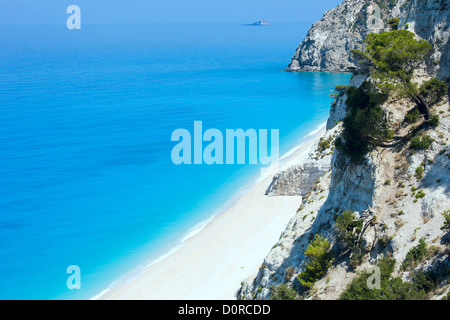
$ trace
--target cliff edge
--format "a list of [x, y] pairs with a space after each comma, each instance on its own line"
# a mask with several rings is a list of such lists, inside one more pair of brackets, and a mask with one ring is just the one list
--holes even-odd
[[[328, 11], [322, 20], [314, 24], [297, 50], [290, 67], [296, 70], [319, 71], [339, 71], [350, 70], [354, 72], [348, 86], [341, 86], [331, 109], [326, 132], [317, 142], [307, 160], [301, 165], [289, 168], [275, 175], [266, 192], [266, 196], [301, 195], [302, 199], [297, 211], [276, 243], [263, 261], [255, 277], [245, 280], [237, 292], [237, 299], [444, 299], [450, 293], [450, 173], [450, 151], [448, 144], [450, 137], [450, 114], [448, 84], [437, 79], [449, 80], [448, 57], [448, 29], [449, 1], [420, 0], [401, 1], [380, 1], [346, 0], [335, 9]], [[350, 50], [358, 47], [369, 30], [358, 24], [353, 27], [364, 9], [374, 4], [385, 4], [381, 11], [387, 18], [398, 17], [396, 29], [411, 31], [414, 42], [424, 38], [429, 44], [429, 53], [419, 66], [413, 69], [412, 81], [430, 98], [434, 89], [429, 84], [433, 83], [441, 90], [429, 103], [430, 114], [423, 113], [418, 102], [409, 97], [391, 93], [371, 107], [370, 99], [380, 94], [379, 89], [366, 89], [380, 84], [351, 59]], [[385, 142], [376, 143], [356, 162], [344, 147], [350, 121], [361, 121], [359, 111], [368, 108], [375, 111], [365, 116], [379, 117], [380, 125], [387, 124]], [[367, 282], [373, 270], [381, 272], [380, 287], [371, 288]], [[380, 24], [375, 33], [392, 30], [391, 24]], [[337, 44], [335, 50], [330, 49], [334, 40]]]

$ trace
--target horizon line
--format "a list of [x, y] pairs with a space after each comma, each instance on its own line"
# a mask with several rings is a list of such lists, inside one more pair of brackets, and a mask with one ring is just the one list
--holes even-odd
[[[131, 22], [120, 21], [118, 22], [84, 22], [83, 20], [83, 25], [131, 25], [154, 24], [235, 24], [241, 26], [246, 24], [250, 24], [256, 22], [230, 21], [167, 21], [159, 21], [151, 22], [153, 21]], [[9, 23], [4, 23], [0, 22], [0, 26], [46, 26], [44, 25], [51, 26], [65, 25], [65, 21], [61, 22], [35, 22], [29, 23], [25, 22]], [[294, 21], [282, 20], [264, 20], [270, 22], [269, 27], [273, 25], [285, 23], [314, 23], [314, 20], [300, 20]]]

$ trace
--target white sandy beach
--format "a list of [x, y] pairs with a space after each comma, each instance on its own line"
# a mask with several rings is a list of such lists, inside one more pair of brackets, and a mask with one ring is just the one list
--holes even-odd
[[[255, 276], [264, 258], [272, 247], [276, 243], [289, 220], [293, 217], [301, 202], [301, 197], [268, 197], [263, 194], [272, 180], [273, 173], [258, 181], [252, 189], [247, 193], [228, 210], [214, 219], [200, 232], [188, 240], [179, 250], [156, 263], [149, 266], [137, 277], [125, 283], [114, 286], [98, 298], [101, 299], [204, 299], [208, 300], [225, 299], [235, 299], [235, 293], [243, 280], [251, 276]], [[313, 144], [326, 130], [323, 128], [307, 142], [286, 158], [277, 171], [294, 164], [300, 163], [308, 154]]]

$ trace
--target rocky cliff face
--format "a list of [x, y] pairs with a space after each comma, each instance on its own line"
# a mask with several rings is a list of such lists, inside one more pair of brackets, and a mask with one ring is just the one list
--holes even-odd
[[376, 1], [366, 0], [344, 0], [341, 4], [325, 13], [322, 19], [312, 25], [302, 43], [298, 47], [286, 71], [311, 71], [344, 72], [350, 71], [356, 66], [350, 50], [361, 48], [364, 39], [368, 33], [377, 32], [384, 30], [389, 30], [388, 21], [393, 18], [400, 17], [399, 28], [408, 28], [422, 38], [430, 42], [433, 46], [433, 51], [427, 62], [429, 73], [436, 75], [442, 79], [450, 79], [450, 62], [447, 54], [441, 54], [449, 51], [449, 31], [450, 3], [445, 0], [400, 0], [396, 1], [380, 0]]
[[322, 19], [312, 25], [302, 43], [298, 46], [287, 71], [319, 71], [342, 72], [348, 71], [350, 67], [354, 67], [354, 61], [349, 52], [361, 45], [363, 40], [363, 35], [360, 31], [353, 28], [359, 12], [363, 9], [364, 0], [347, 0], [334, 9], [327, 11], [324, 15]]
[[[357, 219], [362, 220], [361, 249], [364, 258], [358, 268], [351, 267], [349, 257], [338, 256], [325, 276], [318, 280], [303, 298], [308, 299], [338, 299], [347, 285], [362, 271], [372, 267], [384, 256], [392, 256], [396, 262], [394, 274], [402, 279], [411, 283], [413, 271], [441, 268], [448, 277], [450, 263], [446, 232], [441, 229], [444, 222], [443, 212], [450, 209], [449, 187], [450, 183], [450, 151], [448, 147], [450, 136], [450, 113], [448, 95], [433, 107], [434, 113], [439, 115], [439, 125], [431, 129], [421, 120], [413, 125], [406, 122], [405, 117], [414, 107], [409, 100], [391, 98], [382, 106], [399, 140], [408, 141], [407, 136], [416, 128], [422, 126], [433, 142], [426, 150], [411, 150], [408, 143], [388, 148], [377, 148], [368, 154], [362, 163], [354, 163], [333, 146], [333, 142], [342, 130], [342, 122], [347, 112], [346, 93], [338, 96], [327, 123], [327, 132], [316, 143], [306, 162], [301, 166], [292, 167], [276, 175], [265, 193], [270, 196], [287, 195], [302, 195], [302, 200], [297, 211], [276, 243], [264, 260], [256, 276], [244, 281], [237, 294], [238, 299], [270, 299], [276, 285], [286, 284], [298, 292], [302, 290], [297, 275], [304, 270], [308, 260], [304, 254], [313, 236], [319, 233], [329, 240], [335, 252], [339, 252], [340, 243], [337, 239], [336, 217], [346, 210], [356, 211]], [[408, 28], [432, 43], [433, 51], [426, 66], [417, 71], [416, 81], [421, 82], [435, 75], [448, 79], [448, 1], [432, 0], [399, 1], [388, 12], [394, 16], [401, 15], [400, 28]], [[325, 61], [320, 56], [320, 52], [334, 36], [333, 29], [326, 29], [332, 22], [320, 21], [315, 24], [302, 44], [305, 52], [313, 56], [309, 65], [301, 70], [312, 70], [343, 71], [330, 68], [329, 62], [344, 59], [343, 49], [339, 59], [325, 51]], [[417, 264], [412, 272], [406, 272], [400, 268], [409, 251], [418, 245], [422, 238], [434, 254], [424, 262]], [[368, 2], [361, 0], [347, 0], [332, 12], [327, 12], [324, 17], [334, 17], [341, 26], [345, 24], [341, 19], [344, 12], [350, 12], [351, 18]], [[450, 291], [450, 283], [443, 281], [432, 298], [439, 298]], [[360, 86], [367, 76], [355, 74], [351, 79], [350, 86]], [[298, 61], [307, 61], [298, 48]]]
[[302, 43], [298, 46], [287, 71], [313, 71], [346, 72], [355, 67], [354, 63], [355, 61], [351, 54], [351, 50], [361, 48], [364, 39], [368, 33], [381, 31], [387, 22], [395, 12], [399, 12], [396, 8], [405, 1], [400, 0], [396, 7], [392, 6], [389, 1], [385, 4], [386, 1], [379, 1], [383, 4], [383, 8], [375, 4], [368, 0], [344, 0], [341, 4], [325, 13], [322, 19], [312, 25]]
[[[298, 171], [294, 167], [275, 177], [268, 191], [272, 196], [302, 193], [303, 197], [297, 212], [288, 224], [277, 242], [264, 260], [256, 277], [245, 280], [238, 292], [238, 299], [270, 299], [275, 286], [285, 283], [296, 290], [302, 290], [297, 276], [304, 268], [308, 260], [304, 253], [315, 234], [322, 234], [339, 251], [335, 225], [336, 217], [346, 210], [356, 211], [357, 216], [364, 221], [364, 231], [362, 235], [362, 248], [365, 258], [362, 263], [356, 270], [350, 267], [350, 258], [338, 257], [324, 277], [317, 281], [313, 289], [303, 298], [310, 299], [338, 299], [347, 285], [357, 276], [357, 272], [371, 268], [382, 256], [391, 255], [397, 261], [395, 273], [407, 281], [411, 281], [408, 272], [403, 272], [400, 268], [409, 250], [418, 245], [420, 239], [425, 239], [429, 246], [440, 252], [447, 250], [444, 243], [445, 232], [441, 230], [444, 220], [442, 213], [450, 208], [449, 185], [450, 154], [447, 146], [450, 135], [450, 115], [447, 96], [435, 107], [441, 118], [439, 126], [429, 133], [434, 141], [429, 149], [417, 152], [411, 152], [406, 148], [377, 149], [370, 153], [362, 164], [353, 163], [336, 148], [333, 152], [329, 170], [322, 174], [311, 184], [310, 173], [318, 170]], [[401, 127], [405, 114], [412, 108], [407, 101], [390, 101], [383, 106], [392, 114], [393, 124]], [[342, 129], [342, 124], [338, 123], [323, 136], [322, 140], [335, 138]], [[309, 155], [311, 167], [317, 158], [317, 148]], [[424, 167], [423, 177], [419, 179], [416, 173], [418, 167]], [[444, 259], [446, 265], [449, 261], [448, 255], [443, 254], [432, 259]], [[417, 268], [435, 268], [434, 262], [428, 261], [425, 265]], [[446, 293], [450, 288], [448, 284], [442, 287], [439, 292]], [[285, 182], [276, 184], [280, 179]], [[321, 144], [319, 140], [315, 148]], [[305, 184], [299, 185], [302, 180]]]
[[[338, 122], [343, 120], [345, 116], [347, 111], [346, 102], [347, 96], [345, 92], [336, 102], [335, 106], [330, 110], [330, 114], [327, 122], [326, 129], [329, 130], [335, 126]], [[352, 86], [359, 87], [364, 80], [366, 80], [367, 76], [359, 74], [361, 75], [354, 75], [350, 81], [348, 86]]]
[[408, 29], [429, 42], [433, 47], [432, 52], [427, 61], [428, 71], [429, 74], [436, 75], [441, 79], [450, 80], [450, 60], [449, 56], [450, 46], [449, 41], [450, 32], [449, 28], [450, 22], [450, 2], [445, 0], [416, 0], [407, 2], [401, 11], [399, 28]]

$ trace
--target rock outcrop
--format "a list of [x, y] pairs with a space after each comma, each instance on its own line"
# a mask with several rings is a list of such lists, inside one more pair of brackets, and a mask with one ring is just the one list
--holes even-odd
[[310, 162], [305, 164], [291, 167], [284, 171], [277, 173], [274, 177], [265, 194], [269, 196], [305, 196], [310, 191], [316, 180], [325, 174], [330, 168], [329, 160], [328, 163], [324, 163], [324, 165], [319, 165]]
[[351, 49], [360, 49], [363, 45], [363, 41], [367, 34], [384, 30], [389, 30], [388, 21], [393, 18], [400, 18], [399, 28], [407, 28], [432, 44], [433, 50], [427, 62], [429, 74], [436, 75], [441, 79], [450, 79], [450, 63], [448, 54], [441, 54], [449, 51], [449, 33], [450, 3], [445, 0], [404, 0], [392, 1], [380, 0], [376, 1], [366, 0], [344, 0], [341, 4], [325, 13], [322, 19], [312, 25], [304, 39], [297, 48], [286, 71], [309, 71], [342, 72], [352, 71], [355, 66], [355, 60], [351, 53]]
[[368, 0], [345, 0], [335, 8], [330, 10], [325, 13], [322, 19], [312, 25], [302, 43], [298, 46], [287, 71], [316, 71], [339, 72], [347, 72], [355, 67], [355, 61], [351, 53], [351, 49], [359, 49], [362, 47], [364, 38], [368, 33], [375, 32], [382, 30], [390, 17], [392, 12], [381, 8], [375, 4]]
[[334, 149], [332, 143], [337, 134], [339, 134], [341, 127], [339, 126], [334, 126], [330, 128], [323, 137], [315, 142], [312, 147], [312, 150], [305, 161], [301, 164], [292, 166], [274, 175], [272, 180], [264, 195], [271, 196], [301, 196], [303, 197], [310, 193], [321, 177], [331, 170], [331, 161]]
[[450, 2], [445, 0], [413, 0], [406, 4], [401, 13], [400, 18], [399, 28], [407, 29], [415, 33], [420, 37], [428, 41], [432, 46], [432, 52], [427, 60], [428, 74], [437, 75], [438, 78], [450, 81], [450, 59], [449, 55], [450, 47], [449, 41], [450, 32], [449, 28], [450, 22]]
[[[347, 96], [345, 92], [336, 102], [335, 106], [330, 110], [330, 114], [327, 120], [326, 130], [331, 130], [338, 122], [343, 120], [345, 116], [347, 111], [346, 102]], [[349, 86], [359, 87], [362, 83], [368, 77], [361, 75], [354, 75], [350, 81]]]

